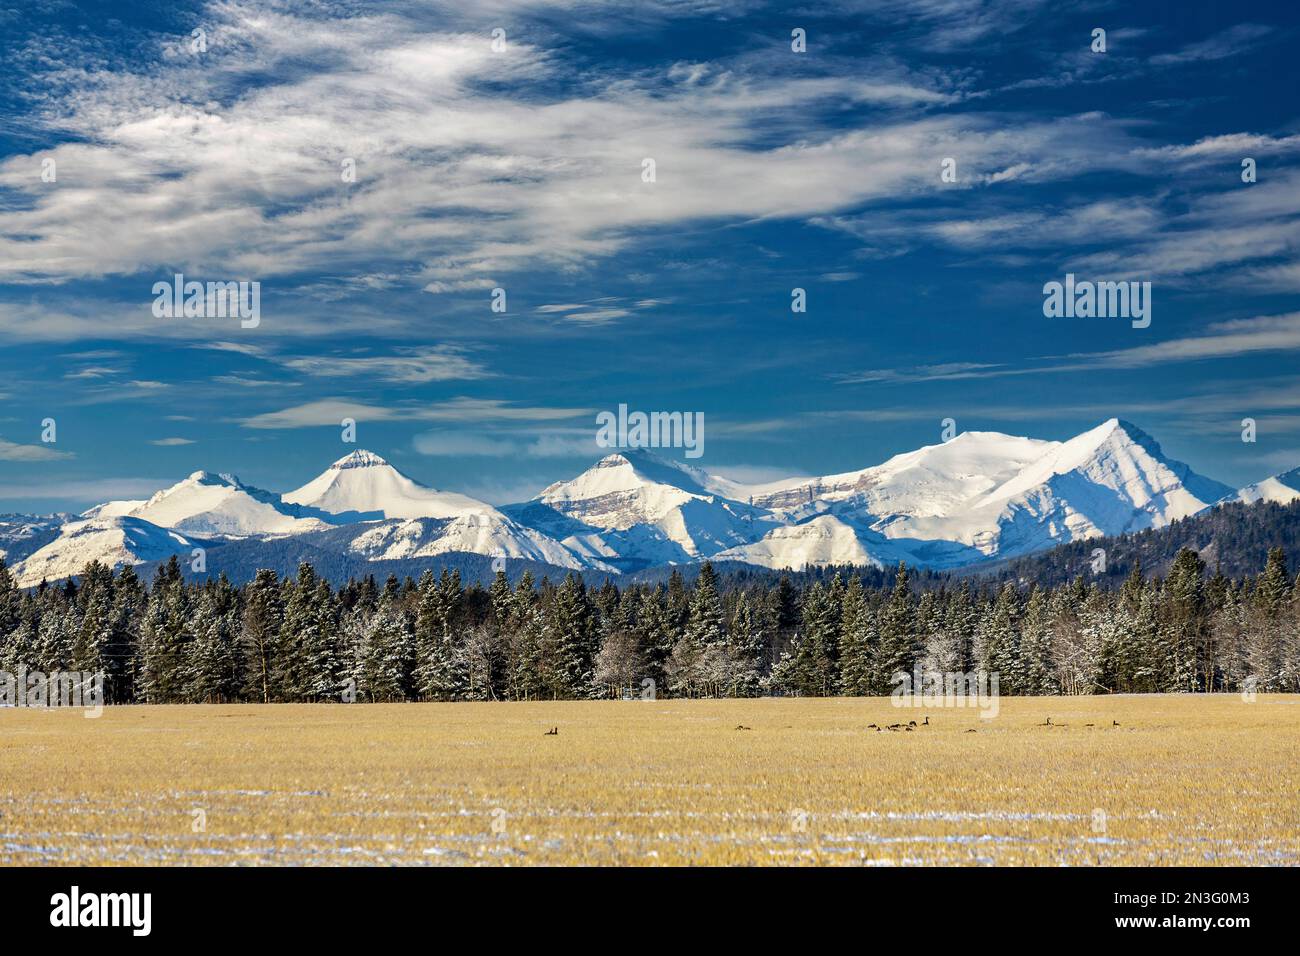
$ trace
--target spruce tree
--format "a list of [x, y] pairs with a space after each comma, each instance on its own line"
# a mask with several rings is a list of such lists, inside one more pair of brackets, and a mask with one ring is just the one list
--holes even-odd
[[280, 583], [274, 570], [261, 569], [246, 589], [240, 633], [240, 639], [246, 671], [243, 681], [246, 696], [266, 703], [274, 699], [279, 690], [275, 685], [284, 612]]
[[596, 623], [584, 583], [578, 574], [570, 572], [555, 593], [550, 606], [548, 643], [551, 649], [548, 682], [553, 696], [562, 699], [585, 698], [593, 693]]
[[840, 636], [840, 690], [846, 696], [867, 696], [875, 692], [873, 676], [877, 650], [878, 636], [875, 631], [874, 615], [868, 603], [859, 576], [853, 575], [846, 587], [841, 609]]
[[872, 695], [889, 695], [896, 684], [893, 677], [899, 672], [911, 674], [916, 651], [915, 632], [915, 612], [908, 571], [904, 564], [900, 563], [896, 572], [894, 586], [878, 617], [878, 639], [872, 671]]

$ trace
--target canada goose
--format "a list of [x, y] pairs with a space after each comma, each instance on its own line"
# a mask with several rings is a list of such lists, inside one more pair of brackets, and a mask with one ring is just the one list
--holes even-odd
[[868, 729], [874, 729], [872, 728], [879, 730], [880, 728], [874, 723], [867, 725]]
[[965, 731], [967, 732], [965, 733], [974, 733], [978, 732], [974, 729], [969, 729]]
[[911, 727], [916, 727], [917, 723], [913, 720], [908, 722], [908, 726]]
[[543, 734], [549, 736], [558, 735], [558, 727], [554, 727]]
[[753, 728], [743, 725], [737, 725], [735, 730], [750, 730]]
[[1088, 723], [1084, 726], [1090, 728], [1095, 727], [1095, 724], [1091, 723]]
[[929, 719], [928, 715], [926, 715], [923, 722], [921, 726], [929, 726]]
[[912, 732], [915, 727], [914, 723], [910, 725], [903, 728], [904, 731], [908, 732]]
[[1051, 720], [1050, 715], [1043, 724], [1037, 726], [1049, 726], [1047, 727], [1053, 726]]
[[1112, 720], [1112, 728], [1116, 728], [1120, 727], [1120, 724], [1116, 721]]

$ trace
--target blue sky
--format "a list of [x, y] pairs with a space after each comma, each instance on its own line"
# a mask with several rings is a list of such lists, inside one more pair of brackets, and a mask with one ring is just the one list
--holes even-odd
[[[941, 422], [1062, 440], [1115, 415], [1137, 423], [1201, 472], [1238, 486], [1300, 464], [1300, 132], [1295, 95], [1300, 19], [1291, 5], [1052, 3], [1045, 0], [845, 0], [806, 8], [746, 2], [548, 3], [493, 0], [467, 14], [460, 3], [27, 4], [0, 13], [0, 63], [8, 82], [0, 123], [0, 511], [78, 510], [106, 498], [143, 496], [204, 467], [280, 492], [303, 483], [354, 447], [372, 448], [421, 481], [501, 503], [525, 498], [597, 459], [595, 413], [618, 407], [705, 413], [705, 469], [744, 479], [847, 471], [940, 439]], [[1070, 272], [1087, 279], [1151, 281], [1153, 321], [1044, 318], [1042, 286]], [[245, 330], [233, 319], [154, 317], [152, 285], [178, 272], [197, 280], [261, 282], [261, 325]], [[357, 446], [340, 441], [343, 416], [359, 421]], [[1245, 416], [1258, 421], [1258, 442], [1239, 440]], [[807, 290], [807, 313], [790, 312], [794, 287]], [[507, 312], [491, 312], [492, 288], [506, 289]], [[1242, 158], [1256, 160], [1257, 182], [1242, 183]], [[957, 182], [941, 182], [943, 159], [956, 159]], [[57, 421], [57, 443], [40, 441], [45, 418]], [[807, 52], [791, 51], [792, 29], [806, 30]], [[1106, 29], [1106, 53], [1089, 49], [1096, 27]], [[655, 182], [642, 182], [644, 158], [655, 159]]]

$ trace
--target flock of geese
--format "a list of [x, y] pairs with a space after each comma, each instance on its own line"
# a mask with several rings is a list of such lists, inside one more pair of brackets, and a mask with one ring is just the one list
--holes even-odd
[[[914, 719], [906, 724], [898, 723], [881, 726], [874, 723], [867, 725], [867, 729], [873, 729], [877, 732], [911, 732], [920, 727], [930, 726], [930, 719], [927, 714], [919, 725]], [[1044, 722], [1035, 726], [1053, 728], [1069, 728], [1069, 724], [1060, 723], [1054, 724], [1050, 716]], [[545, 736], [558, 736], [558, 727], [553, 727], [544, 733]], [[739, 723], [734, 729], [738, 731], [751, 731], [751, 727]], [[1121, 726], [1118, 721], [1112, 720], [1111, 728], [1117, 728]], [[1093, 729], [1097, 724], [1087, 723], [1082, 726]], [[967, 729], [965, 733], [976, 733], [976, 729]]]
[[[930, 726], [930, 720], [928, 714], [920, 725], [915, 721], [910, 721], [906, 724], [897, 723], [881, 726], [874, 723], [868, 725], [866, 729], [873, 729], [877, 732], [911, 732], [919, 727]], [[1035, 726], [1054, 728], [1068, 728], [1070, 724], [1054, 723], [1049, 715], [1044, 722]], [[1112, 720], [1111, 728], [1117, 728], [1121, 726], [1118, 721]], [[1098, 726], [1094, 723], [1086, 723], [1083, 727], [1092, 728]], [[967, 729], [965, 733], [976, 733], [976, 729]]]
[[[1044, 723], [1036, 725], [1041, 727], [1062, 728], [1068, 728], [1070, 724], [1053, 724], [1050, 715]], [[1121, 726], [1118, 721], [1112, 720], [1112, 728], [1118, 728]], [[1092, 728], [1097, 725], [1093, 723], [1087, 723], [1082, 726]]]
[[904, 731], [910, 732], [920, 727], [929, 726], [929, 717], [928, 714], [920, 725], [915, 721], [910, 721], [906, 724], [896, 723], [882, 727], [874, 723], [868, 725], [868, 729], [873, 729], [877, 732], [889, 731], [894, 732]]

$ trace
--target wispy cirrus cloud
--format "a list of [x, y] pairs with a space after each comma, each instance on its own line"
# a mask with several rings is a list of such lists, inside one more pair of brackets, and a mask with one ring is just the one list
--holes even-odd
[[1189, 44], [1179, 50], [1152, 56], [1150, 62], [1156, 65], [1174, 65], [1218, 60], [1248, 52], [1275, 31], [1271, 27], [1261, 24], [1244, 23], [1232, 26], [1206, 39]]
[[399, 421], [428, 422], [557, 421], [595, 414], [593, 409], [519, 405], [502, 400], [463, 397], [429, 405], [408, 404], [388, 406], [373, 405], [341, 398], [327, 398], [253, 416], [239, 421], [244, 427], [255, 429], [286, 429], [323, 426], [338, 426], [343, 419], [350, 418], [358, 422], [388, 422]]
[[0, 437], [0, 460], [19, 462], [33, 462], [63, 460], [74, 458], [74, 453], [54, 449], [44, 445], [17, 444]]
[[[0, 184], [25, 200], [0, 211], [0, 274], [12, 281], [55, 281], [175, 267], [230, 276], [289, 276], [315, 270], [352, 271], [381, 283], [414, 282], [435, 293], [490, 288], [500, 273], [545, 263], [566, 268], [619, 251], [637, 230], [702, 220], [808, 216], [941, 188], [930, 170], [940, 157], [958, 150], [971, 171], [1022, 168], [1042, 177], [1103, 163], [1119, 126], [1098, 115], [1087, 137], [1069, 131], [1074, 124], [917, 113], [958, 103], [963, 96], [936, 74], [881, 62], [870, 75], [805, 73], [780, 77], [712, 65], [685, 73], [593, 74], [583, 88], [541, 85], [560, 69], [550, 49], [516, 39], [496, 53], [482, 34], [452, 31], [414, 10], [332, 18], [275, 4], [241, 3], [206, 7], [208, 54], [194, 54], [179, 40], [161, 48], [159, 60], [136, 72], [55, 70], [60, 96], [47, 101], [41, 118], [65, 140], [40, 155], [57, 161], [63, 187], [49, 188], [31, 176], [33, 156], [14, 157], [0, 166]], [[830, 121], [846, 104], [879, 106], [880, 118], [848, 132]], [[783, 114], [800, 125], [799, 141], [772, 144], [767, 134], [774, 116]], [[574, 321], [601, 323], [617, 317], [607, 309], [575, 314]], [[252, 71], [262, 80], [236, 98], [226, 94]], [[645, 156], [657, 163], [656, 182], [641, 179]], [[340, 182], [341, 163], [355, 162], [355, 183]], [[954, 10], [935, 10], [935, 18], [953, 20]]]

